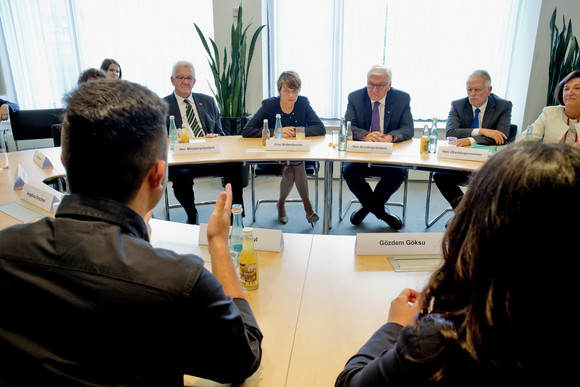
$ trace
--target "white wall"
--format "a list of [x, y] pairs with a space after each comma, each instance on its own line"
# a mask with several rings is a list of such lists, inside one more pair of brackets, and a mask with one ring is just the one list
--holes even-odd
[[[252, 21], [252, 25], [248, 31], [248, 48], [252, 36], [257, 27], [265, 23], [262, 20], [262, 5], [261, 0], [213, 0], [214, 16], [214, 36], [216, 44], [221, 51], [230, 45], [230, 36], [231, 26], [233, 22], [233, 9], [242, 4], [243, 10], [243, 22], [245, 27]], [[262, 74], [266, 71], [262, 58], [262, 46], [265, 41], [266, 29], [263, 29], [256, 44], [250, 70], [248, 77], [248, 87], [246, 101], [246, 108], [249, 114], [253, 114], [260, 107], [263, 96], [263, 78]]]

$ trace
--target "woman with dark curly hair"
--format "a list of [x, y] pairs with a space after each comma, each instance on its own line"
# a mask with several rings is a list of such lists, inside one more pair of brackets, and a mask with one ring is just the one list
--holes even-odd
[[388, 320], [346, 365], [336, 382], [336, 386], [413, 386], [434, 385], [457, 386], [488, 386], [563, 385], [558, 382], [572, 378], [574, 368], [567, 364], [573, 360], [568, 351], [575, 350], [574, 338], [577, 334], [571, 319], [566, 319], [566, 311], [572, 310], [576, 288], [572, 275], [576, 275], [575, 243], [578, 239], [578, 230], [569, 224], [580, 218], [580, 150], [568, 145], [526, 142], [508, 146], [485, 163], [472, 179], [464, 199], [460, 203], [443, 239], [444, 263], [431, 277], [422, 294], [407, 288], [391, 304]]

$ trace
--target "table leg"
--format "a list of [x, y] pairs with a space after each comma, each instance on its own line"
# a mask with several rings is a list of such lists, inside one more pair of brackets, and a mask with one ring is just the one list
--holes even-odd
[[328, 234], [328, 230], [332, 227], [332, 194], [333, 186], [332, 182], [333, 172], [333, 161], [325, 161], [324, 190], [324, 203], [323, 226], [323, 234]]

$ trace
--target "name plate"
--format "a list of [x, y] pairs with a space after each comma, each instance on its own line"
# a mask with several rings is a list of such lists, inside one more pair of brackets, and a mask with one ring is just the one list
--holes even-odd
[[[253, 228], [254, 248], [259, 251], [264, 251], [279, 252], [283, 249], [284, 243], [282, 230], [267, 229], [259, 228]], [[208, 245], [207, 234], [207, 224], [203, 223], [200, 226], [198, 240], [199, 245]]]
[[23, 187], [21, 197], [21, 199], [35, 205], [48, 212], [53, 212], [56, 204], [60, 203], [60, 196], [53, 194], [38, 187], [26, 183]]
[[359, 255], [432, 255], [442, 253], [441, 245], [443, 236], [443, 233], [360, 233], [356, 235], [355, 253]]
[[489, 151], [486, 149], [475, 149], [471, 148], [461, 147], [439, 146], [437, 152], [437, 157], [455, 159], [475, 161], [480, 161], [484, 162], [488, 159], [489, 155]]
[[18, 164], [17, 171], [17, 173], [15, 177], [15, 181], [13, 189], [15, 190], [23, 188], [24, 184], [28, 183], [28, 176], [26, 171], [22, 166], [21, 164]]
[[43, 152], [37, 149], [36, 149], [34, 153], [33, 158], [34, 161], [40, 168], [45, 169], [50, 168], [54, 168], [53, 165], [48, 158]]
[[220, 143], [216, 141], [194, 140], [193, 142], [187, 143], [178, 143], [174, 144], [174, 154], [188, 154], [211, 153], [220, 153], [221, 151]]
[[310, 151], [310, 140], [295, 140], [273, 139], [268, 139], [266, 142], [266, 151]]
[[352, 141], [348, 141], [346, 151], [353, 152], [375, 153], [384, 154], [393, 154], [393, 143], [381, 142]]

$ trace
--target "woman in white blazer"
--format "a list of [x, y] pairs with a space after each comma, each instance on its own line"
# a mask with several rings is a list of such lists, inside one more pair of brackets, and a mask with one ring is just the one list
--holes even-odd
[[[547, 143], [567, 143], [575, 146], [580, 147], [579, 137], [580, 131], [580, 70], [575, 70], [566, 76], [559, 84], [556, 90], [558, 103], [559, 102], [561, 106], [549, 106], [545, 107], [539, 117], [532, 125], [532, 136], [535, 141], [543, 141]], [[525, 129], [518, 138], [519, 142], [525, 138]]]

